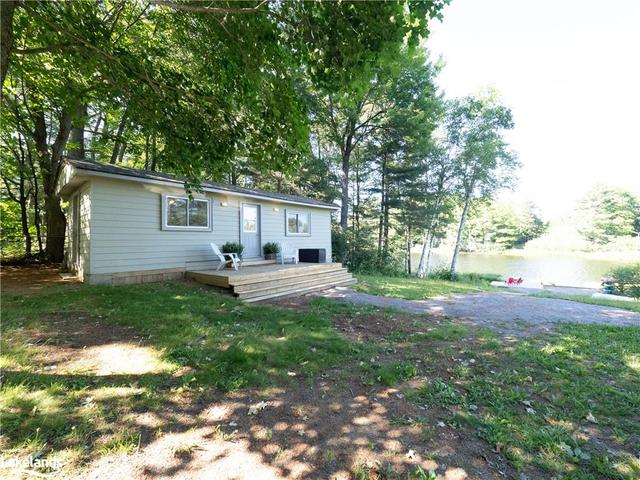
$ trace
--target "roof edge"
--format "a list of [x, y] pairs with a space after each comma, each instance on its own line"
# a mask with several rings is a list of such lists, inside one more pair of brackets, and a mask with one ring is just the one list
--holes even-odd
[[[64, 157], [63, 161], [78, 171], [90, 176], [122, 179], [144, 183], [152, 183], [162, 185], [185, 186], [184, 180], [169, 174], [113, 165], [102, 164], [85, 160], [77, 160]], [[339, 206], [333, 203], [329, 203], [305, 197], [283, 194], [275, 192], [263, 191], [223, 184], [216, 184], [212, 182], [202, 182], [201, 187], [203, 191], [207, 192], [262, 199], [297, 205], [334, 210], [339, 210]]]

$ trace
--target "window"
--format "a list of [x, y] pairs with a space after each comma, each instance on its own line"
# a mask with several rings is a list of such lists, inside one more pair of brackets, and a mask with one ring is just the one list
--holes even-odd
[[203, 199], [190, 199], [187, 197], [181, 197], [165, 195], [163, 198], [163, 222], [162, 227], [166, 230], [210, 230], [210, 201]]
[[258, 207], [253, 205], [243, 205], [243, 232], [248, 233], [253, 233], [257, 232], [258, 217]]
[[286, 212], [286, 229], [287, 235], [310, 235], [310, 217], [309, 213], [291, 212]]

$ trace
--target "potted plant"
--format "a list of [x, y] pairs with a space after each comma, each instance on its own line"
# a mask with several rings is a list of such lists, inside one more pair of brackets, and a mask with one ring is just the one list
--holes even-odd
[[270, 260], [275, 260], [277, 257], [277, 255], [280, 251], [280, 247], [278, 243], [274, 242], [269, 242], [264, 244], [263, 248], [264, 256], [265, 254], [265, 259]]
[[[221, 249], [222, 253], [236, 253], [241, 259], [243, 253], [244, 247], [241, 243], [235, 242], [226, 242], [226, 243], [222, 245]], [[232, 268], [229, 264], [226, 268]]]

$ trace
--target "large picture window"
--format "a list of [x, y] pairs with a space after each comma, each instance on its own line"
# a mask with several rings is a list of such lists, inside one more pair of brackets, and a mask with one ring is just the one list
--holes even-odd
[[163, 220], [162, 225], [164, 230], [211, 230], [210, 202], [205, 199], [191, 199], [187, 197], [182, 197], [166, 195], [163, 198]]
[[286, 229], [287, 235], [310, 235], [310, 213], [295, 212], [287, 211], [286, 216]]

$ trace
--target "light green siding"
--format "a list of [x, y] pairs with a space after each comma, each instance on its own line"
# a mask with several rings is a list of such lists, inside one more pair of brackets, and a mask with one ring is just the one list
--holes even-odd
[[262, 235], [261, 244], [271, 241], [279, 242], [285, 240], [301, 248], [326, 248], [328, 260], [331, 254], [330, 210], [310, 207], [295, 206], [296, 211], [311, 212], [311, 235], [307, 237], [286, 237], [285, 232], [285, 210], [293, 206], [250, 198], [208, 193], [199, 196], [209, 198], [213, 209], [212, 231], [169, 231], [161, 229], [162, 194], [184, 195], [183, 189], [139, 182], [93, 177], [91, 183], [91, 275], [100, 275], [118, 272], [130, 272], [177, 268], [197, 268], [215, 265], [209, 243], [214, 242], [221, 246], [226, 241], [240, 241], [240, 206], [242, 202], [261, 205]]
[[[76, 273], [80, 279], [84, 279], [84, 276], [90, 272], [90, 252], [91, 242], [90, 231], [91, 209], [91, 194], [90, 183], [87, 182], [80, 187], [76, 193], [70, 198], [67, 216], [67, 253], [66, 262], [70, 270]], [[77, 202], [78, 208], [78, 217], [73, 216], [73, 205]], [[76, 220], [78, 229], [76, 233]], [[77, 254], [74, 253], [77, 247]]]

